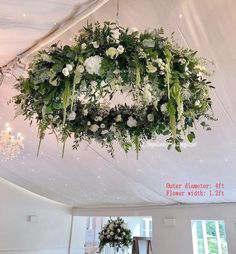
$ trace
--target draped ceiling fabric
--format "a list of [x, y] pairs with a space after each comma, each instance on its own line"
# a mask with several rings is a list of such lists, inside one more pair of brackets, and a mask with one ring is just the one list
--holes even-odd
[[[236, 0], [174, 0], [120, 0], [120, 10], [119, 21], [122, 26], [136, 27], [139, 29], [163, 27], [168, 35], [175, 31], [175, 37], [179, 44], [198, 50], [200, 55], [214, 61], [212, 82], [216, 89], [212, 93], [214, 105], [213, 109], [218, 121], [211, 123], [212, 131], [207, 132], [197, 125], [197, 140], [191, 147], [184, 148], [181, 154], [168, 150], [160, 145], [161, 140], [145, 145], [137, 161], [134, 151], [126, 155], [117, 147], [115, 151], [115, 159], [111, 158], [109, 154], [95, 143], [90, 145], [83, 143], [78, 151], [72, 151], [68, 142], [64, 159], [60, 159], [61, 145], [57, 145], [54, 136], [47, 136], [42, 145], [40, 157], [36, 158], [36, 149], [38, 141], [36, 137], [37, 130], [34, 125], [32, 127], [20, 117], [13, 121], [14, 110], [5, 103], [16, 92], [12, 88], [15, 79], [7, 77], [0, 89], [1, 101], [0, 124], [2, 129], [5, 122], [11, 122], [13, 129], [22, 132], [25, 137], [25, 150], [19, 158], [8, 162], [0, 162], [0, 176], [16, 184], [45, 197], [74, 206], [87, 207], [99, 206], [103, 207], [110, 206], [162, 205], [180, 203], [236, 202], [236, 139], [235, 135], [236, 129], [236, 82], [236, 37], [235, 33], [236, 19]], [[58, 22], [68, 15], [75, 5], [83, 1], [73, 0], [65, 1], [61, 0], [21, 1], [19, 6], [15, 7], [19, 2], [15, 0], [6, 0], [0, 2], [0, 63], [4, 64], [50, 30], [54, 22]], [[166, 197], [164, 184], [168, 183], [192, 183], [213, 184], [220, 182], [224, 184], [224, 196], [218, 197], [211, 197], [207, 194], [201, 197]], [[64, 43], [71, 43], [71, 39], [86, 22], [116, 20], [116, 0], [111, 0], [93, 14], [59, 38]]]

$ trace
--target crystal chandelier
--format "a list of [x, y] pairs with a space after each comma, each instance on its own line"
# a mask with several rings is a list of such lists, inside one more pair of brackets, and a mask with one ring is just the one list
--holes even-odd
[[24, 148], [23, 142], [23, 138], [21, 134], [19, 133], [18, 132], [17, 136], [12, 135], [12, 132], [10, 127], [9, 124], [6, 124], [5, 129], [0, 132], [0, 154], [2, 158], [0, 159], [5, 160], [11, 160], [17, 157]]

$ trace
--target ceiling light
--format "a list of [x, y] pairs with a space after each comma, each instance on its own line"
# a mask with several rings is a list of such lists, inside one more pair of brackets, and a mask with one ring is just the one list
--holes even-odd
[[23, 138], [21, 134], [19, 133], [18, 132], [17, 136], [12, 135], [12, 131], [9, 125], [10, 124], [6, 124], [5, 129], [0, 132], [0, 154], [3, 160], [11, 160], [17, 157], [24, 148], [23, 142]]

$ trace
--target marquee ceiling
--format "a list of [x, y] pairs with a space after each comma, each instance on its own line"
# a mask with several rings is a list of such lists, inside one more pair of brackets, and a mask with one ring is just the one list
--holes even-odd
[[[182, 154], [167, 150], [161, 146], [161, 140], [146, 145], [141, 153], [138, 162], [134, 152], [126, 155], [117, 148], [115, 152], [116, 158], [112, 159], [109, 154], [95, 143], [90, 145], [83, 143], [78, 151], [72, 151], [69, 144], [67, 144], [65, 159], [60, 158], [61, 147], [52, 136], [47, 136], [42, 146], [40, 156], [36, 158], [37, 137], [35, 125], [31, 126], [20, 117], [14, 120], [14, 110], [6, 103], [16, 91], [12, 87], [15, 79], [7, 76], [0, 88], [0, 128], [4, 127], [5, 122], [10, 122], [14, 130], [19, 131], [25, 136], [25, 150], [19, 158], [9, 162], [0, 162], [0, 176], [24, 188], [48, 198], [74, 206], [84, 207], [88, 206], [143, 205], [189, 203], [236, 202], [236, 103], [235, 99], [236, 91], [236, 74], [235, 70], [236, 62], [236, 37], [235, 33], [236, 19], [236, 2], [232, 0], [207, 0], [203, 1], [171, 0], [120, 0], [120, 24], [124, 26], [136, 27], [141, 30], [163, 26], [168, 35], [173, 31], [178, 42], [183, 45], [198, 50], [200, 55], [214, 61], [214, 67], [215, 73], [212, 78], [213, 84], [216, 88], [212, 93], [215, 114], [219, 121], [211, 123], [213, 131], [207, 133], [198, 126], [196, 143], [189, 147], [183, 149]], [[87, 2], [72, 0], [44, 0], [38, 1], [22, 0], [20, 5], [18, 0], [2, 0], [0, 4], [0, 66], [6, 63], [53, 28], [55, 22], [59, 22], [69, 15], [75, 6]], [[224, 184], [224, 196], [216, 197], [210, 197], [208, 191], [201, 197], [166, 197], [165, 183], [186, 183], [213, 184], [220, 182]], [[86, 22], [114, 20], [116, 11], [116, 0], [111, 0], [85, 20], [62, 36], [60, 40], [65, 43], [71, 43], [71, 38]]]

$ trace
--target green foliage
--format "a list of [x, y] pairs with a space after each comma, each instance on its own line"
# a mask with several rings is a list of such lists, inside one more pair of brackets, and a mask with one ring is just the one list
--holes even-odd
[[[205, 67], [205, 62], [200, 58], [196, 56], [196, 52], [189, 49], [182, 48], [164, 37], [162, 29], [141, 33], [120, 27], [113, 23], [106, 22], [102, 27], [99, 23], [89, 24], [81, 31], [73, 46], [61, 46], [54, 44], [46, 50], [39, 52], [30, 65], [27, 78], [20, 79], [17, 88], [20, 92], [13, 100], [23, 113], [26, 119], [36, 119], [39, 128], [40, 140], [44, 138], [46, 130], [50, 129], [63, 144], [68, 137], [74, 137], [74, 143], [73, 148], [78, 149], [80, 141], [84, 140], [90, 142], [94, 139], [109, 150], [113, 157], [113, 143], [118, 142], [126, 153], [133, 147], [139, 152], [143, 143], [154, 139], [159, 135], [168, 135], [167, 143], [179, 151], [185, 136], [191, 143], [195, 137], [193, 130], [194, 123], [201, 120], [201, 124], [206, 130], [210, 130], [210, 126], [203, 119], [214, 120], [208, 113], [212, 103], [209, 95], [210, 83], [206, 78], [208, 74]], [[113, 98], [116, 93], [121, 94], [133, 101], [133, 105], [119, 104], [114, 107]]]

